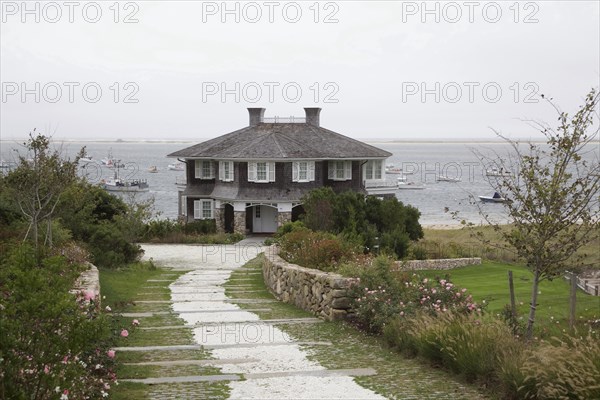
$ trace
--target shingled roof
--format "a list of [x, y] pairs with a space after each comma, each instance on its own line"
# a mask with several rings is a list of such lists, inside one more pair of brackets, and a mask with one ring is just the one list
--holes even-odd
[[264, 109], [249, 108], [250, 120], [250, 126], [241, 129], [169, 154], [168, 157], [219, 159], [266, 159], [270, 160], [289, 159], [344, 159], [385, 158], [391, 156], [391, 153], [319, 126], [319, 108], [306, 108], [306, 123], [265, 123], [263, 117]]

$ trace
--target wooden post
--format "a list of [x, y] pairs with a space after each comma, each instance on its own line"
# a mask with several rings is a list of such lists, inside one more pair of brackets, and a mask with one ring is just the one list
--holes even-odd
[[571, 279], [570, 302], [569, 325], [569, 326], [572, 330], [574, 326], [575, 325], [576, 309], [576, 305], [577, 283], [577, 278], [576, 276], [573, 272], [571, 275]]
[[598, 285], [596, 285], [595, 288], [595, 296], [599, 296], [600, 294], [600, 286]]
[[509, 285], [510, 294], [511, 310], [513, 318], [516, 318], [517, 313], [516, 312], [516, 305], [514, 289], [513, 276], [513, 274], [511, 270], [508, 271]]

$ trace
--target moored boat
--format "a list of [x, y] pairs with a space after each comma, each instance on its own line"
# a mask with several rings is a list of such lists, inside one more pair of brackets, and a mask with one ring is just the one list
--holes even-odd
[[486, 176], [499, 177], [507, 177], [512, 176], [512, 173], [502, 168], [493, 167], [486, 170]]
[[498, 192], [495, 192], [493, 196], [479, 196], [479, 199], [484, 202], [498, 203], [502, 203], [506, 201], [506, 199], [501, 196]]
[[178, 162], [171, 164], [168, 165], [168, 169], [170, 170], [177, 171], [184, 171], [185, 169], [184, 163]]

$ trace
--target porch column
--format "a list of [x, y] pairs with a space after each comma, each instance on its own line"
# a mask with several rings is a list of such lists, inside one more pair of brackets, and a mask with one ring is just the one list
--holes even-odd
[[234, 214], [233, 229], [234, 233], [238, 233], [246, 236], [246, 204], [241, 202], [234, 202], [233, 206], [234, 210]]
[[278, 227], [280, 227], [286, 223], [291, 222], [292, 218], [292, 203], [279, 203], [277, 204], [278, 208], [278, 212], [277, 221]]
[[223, 233], [225, 232], [224, 221], [224, 205], [220, 201], [216, 200], [214, 204], [214, 217], [216, 224], [216, 229], [217, 233]]

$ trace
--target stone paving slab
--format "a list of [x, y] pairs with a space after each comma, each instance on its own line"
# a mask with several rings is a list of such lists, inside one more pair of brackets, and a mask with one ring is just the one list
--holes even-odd
[[210, 375], [188, 376], [154, 378], [132, 379], [120, 379], [121, 382], [141, 383], [150, 385], [155, 384], [191, 383], [204, 382], [231, 381], [236, 381], [243, 378], [248, 379], [263, 379], [277, 377], [300, 376], [326, 377], [335, 376], [368, 376], [375, 375], [376, 371], [371, 368], [365, 368], [363, 369], [346, 369], [328, 370], [296, 371], [269, 372], [265, 373], [253, 373], [240, 375], [236, 374]]
[[157, 361], [152, 361], [133, 363], [124, 363], [124, 365], [137, 366], [185, 366], [192, 365], [205, 366], [209, 366], [227, 364], [234, 364], [251, 363], [259, 360], [252, 358], [243, 358], [241, 359], [221, 359], [199, 360], [179, 360]]
[[135, 351], [133, 352], [139, 351], [143, 352], [154, 351], [163, 351], [186, 350], [202, 350], [203, 346], [196, 344], [194, 345], [178, 345], [156, 346], [141, 346], [121, 347], [117, 347], [113, 349], [116, 351]]
[[160, 378], [127, 379], [120, 379], [119, 381], [123, 382], [140, 383], [149, 385], [160, 384], [189, 383], [211, 382], [226, 381], [236, 381], [241, 379], [239, 375], [227, 374], [229, 375], [215, 375], [193, 376], [166, 377]]
[[240, 348], [256, 348], [261, 347], [284, 346], [295, 346], [299, 345], [308, 346], [331, 346], [333, 343], [325, 341], [314, 342], [306, 341], [307, 342], [297, 341], [292, 341], [290, 342], [279, 342], [257, 343], [245, 343], [223, 344], [219, 344], [203, 345], [203, 348], [208, 349]]
[[318, 377], [341, 376], [351, 376], [355, 377], [362, 376], [369, 376], [376, 375], [377, 371], [372, 368], [360, 368], [356, 369], [326, 369], [307, 371], [289, 371], [275, 372], [253, 373], [246, 373], [242, 376], [247, 379], [261, 379], [277, 377], [298, 376], [313, 376]]
[[[180, 314], [184, 313], [188, 314], [193, 313], [219, 313], [240, 312], [247, 311], [268, 312], [273, 310], [269, 308], [256, 308], [254, 309], [221, 309], [209, 310], [187, 311], [176, 312], [168, 311], [145, 312], [131, 313], [124, 313], [120, 314], [124, 317], [133, 318], [151, 317], [159, 315], [172, 315], [177, 316]], [[180, 327], [185, 327], [185, 325], [180, 325]], [[143, 327], [140, 329], [144, 329]]]
[[[206, 327], [237, 324], [271, 325], [284, 324], [291, 324], [322, 323], [323, 321], [317, 318], [297, 318], [295, 319], [280, 319], [250, 320], [228, 321], [206, 322], [199, 323], [192, 325], [170, 325], [164, 326], [140, 327], [141, 330], [167, 330], [188, 329], [192, 329], [202, 327]], [[244, 312], [248, 310], [240, 310]], [[239, 309], [234, 311], [240, 311]], [[182, 312], [181, 314], [186, 312]]]

